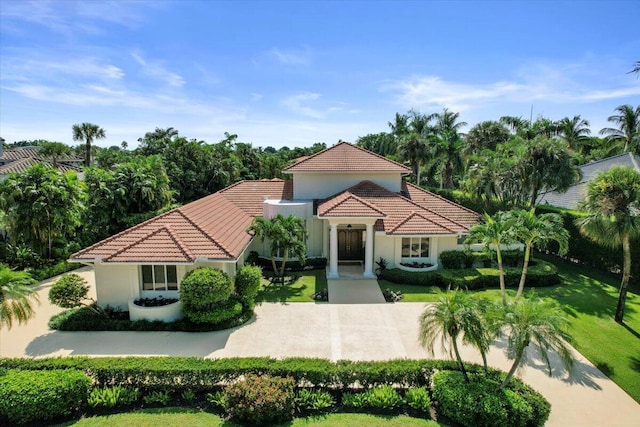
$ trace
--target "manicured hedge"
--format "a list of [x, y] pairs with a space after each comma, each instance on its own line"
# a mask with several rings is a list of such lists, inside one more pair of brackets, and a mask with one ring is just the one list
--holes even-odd
[[27, 424], [36, 421], [44, 421], [63, 416], [67, 416], [80, 407], [87, 399], [90, 384], [90, 380], [83, 372], [72, 369], [65, 370], [56, 369], [47, 371], [7, 370], [0, 378], [0, 424], [8, 422], [19, 424]]
[[[299, 261], [295, 260], [290, 260], [286, 262], [285, 270], [295, 272], [299, 271], [312, 270], [318, 270], [325, 269], [327, 264], [327, 258], [306, 258], [304, 266]], [[270, 258], [262, 257], [258, 257], [256, 263], [265, 271], [273, 272], [273, 268], [272, 263]]]
[[[497, 268], [472, 268], [468, 269], [446, 269], [428, 272], [413, 272], [397, 269], [387, 269], [382, 272], [382, 278], [394, 283], [419, 286], [447, 288], [459, 288], [472, 290], [499, 287], [499, 272]], [[551, 263], [536, 259], [530, 263], [527, 275], [526, 287], [540, 287], [553, 286], [561, 283], [557, 268]], [[517, 287], [521, 276], [522, 269], [518, 267], [506, 267], [505, 272], [505, 282], [507, 287]]]

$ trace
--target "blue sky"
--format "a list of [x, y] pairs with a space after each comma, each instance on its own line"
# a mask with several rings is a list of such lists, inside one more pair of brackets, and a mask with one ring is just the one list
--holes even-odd
[[628, 72], [640, 57], [640, 1], [496, 2], [361, 1], [287, 2], [265, 1], [28, 1], [2, 0], [0, 7], [0, 134], [7, 142], [40, 138], [71, 143], [71, 125], [89, 121], [105, 128], [108, 139], [98, 142], [99, 146], [117, 145], [125, 139], [133, 148], [138, 138], [157, 127], [174, 127], [184, 136], [217, 143], [227, 131], [256, 146], [301, 146], [319, 142], [355, 141], [358, 136], [388, 130], [387, 124], [395, 114], [414, 108], [424, 113], [439, 112], [445, 107], [458, 112], [469, 125], [506, 115], [529, 117], [530, 113], [556, 119], [579, 114], [590, 121], [594, 132], [607, 125], [606, 119], [619, 104], [640, 105], [640, 79]]

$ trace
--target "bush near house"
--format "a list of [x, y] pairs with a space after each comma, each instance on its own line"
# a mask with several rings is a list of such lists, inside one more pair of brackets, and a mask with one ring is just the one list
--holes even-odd
[[[292, 272], [311, 270], [325, 269], [327, 264], [327, 258], [305, 258], [305, 263], [303, 266], [298, 260], [288, 260], [286, 266], [285, 271]], [[267, 271], [272, 272], [273, 268], [270, 258], [267, 258], [258, 256], [254, 258], [256, 264], [262, 267], [263, 271]]]
[[[458, 269], [471, 268], [476, 265], [480, 264], [486, 268], [490, 267], [496, 263], [497, 256], [495, 251], [481, 251], [481, 252], [466, 250], [464, 251], [456, 250], [444, 251], [439, 255], [444, 269]], [[501, 252], [504, 267], [513, 267], [522, 266], [524, 257], [523, 251], [519, 250], [506, 250]]]

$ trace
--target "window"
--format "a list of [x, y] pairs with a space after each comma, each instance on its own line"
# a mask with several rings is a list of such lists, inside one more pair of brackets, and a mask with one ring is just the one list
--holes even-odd
[[402, 247], [401, 256], [405, 258], [429, 258], [429, 245], [430, 239], [423, 237], [412, 237], [410, 238], [402, 238]]
[[142, 290], [149, 291], [174, 291], [178, 290], [177, 275], [176, 265], [141, 265], [142, 285]]

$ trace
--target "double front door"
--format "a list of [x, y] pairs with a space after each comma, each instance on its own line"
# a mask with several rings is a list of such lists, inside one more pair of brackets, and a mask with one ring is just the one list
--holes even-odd
[[342, 261], [343, 260], [362, 261], [364, 258], [364, 253], [363, 236], [364, 230], [353, 229], [343, 229], [338, 231], [338, 259]]

